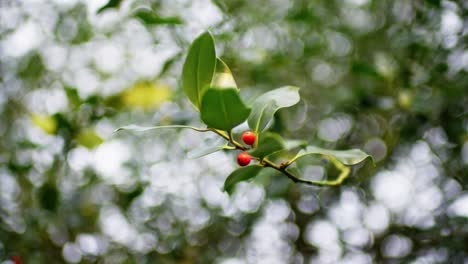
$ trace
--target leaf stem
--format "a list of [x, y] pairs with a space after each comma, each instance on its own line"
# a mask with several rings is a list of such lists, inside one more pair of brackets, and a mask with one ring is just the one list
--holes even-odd
[[[286, 176], [293, 181], [297, 183], [302, 183], [315, 186], [336, 186], [341, 184], [349, 175], [351, 171], [350, 167], [345, 166], [332, 156], [326, 156], [335, 166], [335, 167], [341, 171], [338, 177], [334, 180], [316, 181], [307, 180], [294, 175], [286, 169], [288, 165], [293, 162], [287, 162], [283, 164], [277, 165], [267, 159], [263, 159], [262, 164], [265, 167], [269, 167], [274, 169], [282, 173]], [[287, 164], [286, 167], [284, 164]]]
[[237, 149], [243, 150], [244, 151], [248, 149], [241, 144], [236, 141], [232, 138], [232, 134], [231, 133], [227, 133], [224, 131], [212, 128], [209, 128], [209, 130], [219, 135], [229, 142]]

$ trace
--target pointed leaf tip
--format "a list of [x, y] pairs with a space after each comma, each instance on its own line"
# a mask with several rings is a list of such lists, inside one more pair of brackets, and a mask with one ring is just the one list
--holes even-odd
[[214, 40], [210, 32], [206, 31], [194, 40], [189, 49], [182, 71], [182, 84], [184, 92], [195, 107], [195, 108], [199, 109], [201, 102], [202, 96], [205, 91], [211, 84], [216, 68], [216, 57]]
[[256, 133], [263, 131], [267, 126], [273, 118], [275, 112], [282, 108], [289, 107], [294, 105], [298, 103], [300, 99], [299, 92], [299, 88], [292, 86], [286, 86], [268, 92], [262, 95], [256, 99], [252, 107], [252, 110], [248, 120], [249, 127]]

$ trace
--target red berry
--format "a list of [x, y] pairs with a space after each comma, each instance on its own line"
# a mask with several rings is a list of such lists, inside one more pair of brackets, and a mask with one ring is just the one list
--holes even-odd
[[245, 144], [249, 145], [253, 145], [254, 144], [256, 140], [256, 136], [255, 133], [254, 133], [250, 131], [245, 131], [247, 132], [244, 132], [242, 136], [242, 140], [243, 140]]
[[17, 256], [12, 256], [11, 260], [12, 260], [14, 264], [22, 264], [22, 262], [21, 257]]
[[239, 154], [237, 158], [238, 164], [241, 166], [245, 166], [249, 164], [251, 160], [251, 156], [247, 153], [245, 152], [243, 152]]

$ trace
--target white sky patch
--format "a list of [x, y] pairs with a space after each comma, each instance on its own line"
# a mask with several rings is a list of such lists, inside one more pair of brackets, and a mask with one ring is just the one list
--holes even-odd
[[93, 161], [93, 165], [97, 172], [106, 180], [117, 185], [122, 184], [129, 184], [130, 170], [123, 165], [130, 159], [131, 152], [129, 146], [120, 141], [110, 141], [102, 144], [96, 149]]
[[222, 20], [222, 12], [209, 0], [199, 0], [197, 1], [189, 1], [191, 5], [185, 12], [181, 12], [182, 17], [183, 15], [183, 20], [191, 22], [188, 25], [188, 34], [189, 38], [193, 38], [197, 35], [203, 30], [218, 23]]
[[64, 46], [56, 44], [57, 45], [47, 45], [42, 51], [42, 57], [44, 61], [45, 66], [50, 70], [58, 72], [62, 70], [65, 65], [67, 60], [68, 52], [66, 48]]
[[314, 67], [311, 73], [312, 78], [319, 83], [323, 85], [328, 85], [333, 83], [333, 78], [336, 78], [334, 68], [329, 64], [325, 62], [321, 62]]
[[81, 234], [77, 236], [76, 240], [79, 245], [82, 252], [89, 255], [93, 255], [95, 256], [103, 254], [106, 252], [108, 245], [107, 241], [100, 236], [99, 235], [87, 234]]
[[390, 171], [385, 171], [377, 174], [372, 183], [372, 190], [377, 200], [381, 202], [389, 208], [394, 211], [400, 211], [405, 209], [407, 205], [411, 200], [412, 186], [411, 182], [406, 175], [401, 173], [397, 173]]
[[151, 77], [155, 76], [160, 72], [165, 61], [165, 59], [158, 54], [151, 48], [147, 46], [147, 48], [135, 51], [131, 54], [133, 55], [130, 62], [132, 69], [138, 74], [142, 76]]
[[59, 7], [64, 8], [70, 8], [74, 6], [79, 0], [54, 0], [54, 1]]
[[371, 239], [371, 234], [369, 230], [365, 228], [355, 228], [343, 231], [343, 240], [348, 244], [358, 247], [364, 247], [369, 244], [369, 243]]
[[85, 0], [88, 10], [89, 14], [91, 15], [96, 13], [98, 9], [105, 5], [108, 1], [109, 0]]
[[93, 54], [94, 62], [98, 69], [106, 73], [114, 73], [119, 70], [122, 65], [124, 61], [124, 53], [122, 48], [115, 44], [111, 43], [105, 43], [97, 46], [95, 51]]
[[119, 243], [130, 247], [137, 238], [138, 234], [134, 227], [129, 224], [127, 220], [117, 208], [113, 207], [109, 207], [101, 209], [100, 217], [99, 221], [101, 229], [103, 233], [115, 241]]
[[467, 217], [468, 219], [468, 194], [464, 194], [458, 198], [449, 206], [448, 211], [449, 214], [454, 216]]
[[318, 136], [322, 139], [326, 141], [333, 142], [338, 140], [347, 134], [351, 129], [353, 122], [352, 117], [343, 114], [336, 117], [332, 117], [324, 119], [319, 122], [318, 129]]
[[91, 152], [86, 148], [81, 146], [72, 150], [68, 153], [68, 157], [67, 159], [68, 163], [73, 170], [78, 171], [82, 171], [87, 168], [87, 167], [92, 165], [93, 160], [93, 156]]
[[361, 6], [365, 5], [370, 1], [368, 0], [345, 0], [346, 3], [352, 5], [357, 6]]
[[359, 200], [358, 196], [354, 192], [350, 191], [344, 191], [341, 195], [340, 202], [333, 206], [329, 211], [329, 218], [336, 226], [342, 230], [353, 228], [361, 227], [361, 215], [363, 208], [363, 206]]
[[463, 146], [461, 153], [463, 162], [466, 164], [468, 164], [468, 141], [466, 141]]
[[2, 48], [6, 55], [17, 58], [22, 56], [26, 54], [30, 51], [39, 47], [44, 39], [43, 33], [40, 27], [35, 23], [31, 21], [28, 21], [23, 24], [15, 31], [11, 34], [7, 36], [5, 40], [2, 43]]
[[457, 34], [463, 27], [463, 22], [461, 19], [454, 11], [450, 10], [447, 10], [442, 13], [440, 29], [441, 33], [444, 34], [450, 35]]
[[84, 68], [83, 68], [74, 74], [74, 82], [75, 86], [77, 89], [81, 98], [86, 98], [98, 92], [98, 87], [100, 83], [100, 81], [98, 77], [94, 72], [88, 69]]
[[408, 238], [404, 236], [400, 235], [390, 235], [383, 241], [382, 252], [384, 256], [392, 258], [399, 258], [403, 257], [407, 255], [411, 252], [412, 246], [412, 241]]
[[82, 257], [82, 253], [80, 250], [79, 246], [74, 243], [67, 242], [64, 246], [62, 250], [62, 254], [65, 260], [69, 263], [78, 263], [80, 262]]
[[369, 207], [365, 210], [364, 217], [364, 222], [365, 226], [375, 233], [380, 233], [387, 229], [388, 226], [390, 222], [390, 215], [388, 211], [383, 205], [376, 203], [369, 205]]
[[339, 243], [338, 238], [339, 240], [339, 234], [338, 230], [335, 225], [328, 221], [324, 220], [320, 220], [311, 223], [306, 230], [305, 238], [309, 243], [314, 245], [322, 249], [333, 248]]
[[32, 112], [40, 113], [45, 114], [53, 114], [67, 110], [68, 104], [68, 100], [62, 86], [60, 86], [54, 89], [38, 89], [33, 91], [27, 95], [25, 99], [28, 109]]
[[294, 252], [291, 246], [292, 244], [288, 238], [291, 230], [286, 218], [290, 215], [290, 209], [287, 203], [284, 200], [270, 201], [265, 208], [262, 217], [254, 225], [250, 236], [247, 241], [247, 250], [246, 254], [248, 263], [270, 264], [292, 263], [291, 259]]
[[430, 228], [436, 224], [436, 217], [439, 213], [438, 210], [442, 204], [444, 199], [443, 193], [436, 180], [440, 176], [440, 172], [436, 164], [437, 162], [427, 143], [423, 141], [419, 141], [408, 150], [409, 154], [404, 156], [400, 157], [395, 167], [390, 170], [385, 170], [378, 173], [372, 181], [372, 192], [377, 201], [381, 203], [396, 215], [396, 222], [410, 226], [414, 226], [420, 228]]
[[341, 248], [341, 244], [339, 240], [339, 234], [338, 230], [335, 225], [330, 222], [326, 220], [317, 220], [319, 221], [312, 222], [308, 225], [305, 231], [305, 241], [319, 248], [319, 253], [317, 257], [312, 259], [311, 263], [337, 263], [340, 258], [342, 254], [343, 249]]

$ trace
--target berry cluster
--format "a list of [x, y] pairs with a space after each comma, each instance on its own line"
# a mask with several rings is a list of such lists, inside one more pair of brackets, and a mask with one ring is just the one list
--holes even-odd
[[[248, 145], [254, 145], [256, 140], [256, 134], [250, 131], [247, 131], [243, 133], [242, 138], [243, 142]], [[237, 161], [240, 166], [245, 166], [249, 164], [252, 158], [251, 157], [247, 152], [241, 152], [237, 157]]]

